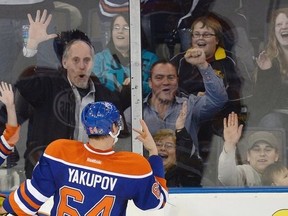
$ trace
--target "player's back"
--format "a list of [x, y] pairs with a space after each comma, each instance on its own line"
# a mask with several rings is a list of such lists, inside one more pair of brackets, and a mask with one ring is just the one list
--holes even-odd
[[[135, 204], [139, 207], [143, 209], [159, 208], [159, 197], [161, 193], [155, 193], [155, 187], [160, 187], [155, 185], [155, 180], [149, 163], [145, 158], [138, 154], [130, 152], [101, 151], [94, 149], [88, 144], [84, 144], [74, 141], [61, 139], [56, 141], [47, 147], [42, 159], [47, 161], [55, 181], [55, 190], [57, 190], [54, 196], [54, 206], [51, 213], [52, 215], [61, 214], [68, 211], [70, 215], [86, 215], [89, 211], [89, 215], [97, 215], [101, 212], [104, 211], [113, 215], [125, 215], [127, 203], [128, 199], [133, 199], [137, 200]], [[147, 193], [147, 189], [151, 189], [151, 193]], [[37, 171], [35, 175], [37, 180]]]

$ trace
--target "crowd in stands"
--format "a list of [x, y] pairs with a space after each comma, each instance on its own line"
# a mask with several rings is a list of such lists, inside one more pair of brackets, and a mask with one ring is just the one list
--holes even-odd
[[[288, 4], [279, 0], [277, 5], [265, 0], [262, 5], [261, 24], [255, 23], [251, 11], [260, 5], [238, 0], [182, 1], [159, 1], [142, 0], [141, 5], [141, 73], [137, 74], [141, 79], [143, 118], [156, 143], [158, 154], [162, 159], [168, 187], [243, 186], [281, 185], [280, 180], [274, 176], [287, 170], [272, 171], [274, 163], [287, 167], [288, 98]], [[0, 0], [1, 51], [0, 56], [1, 62], [0, 67], [1, 81], [13, 85], [17, 123], [16, 128], [27, 123], [27, 132], [19, 141], [21, 145], [10, 144], [14, 149], [6, 160], [16, 167], [20, 157], [24, 159], [25, 178], [30, 179], [34, 169], [49, 143], [58, 139], [73, 139], [86, 143], [89, 139], [81, 122], [81, 113], [85, 106], [92, 102], [105, 101], [113, 103], [120, 112], [123, 125], [119, 138], [131, 146], [133, 129], [133, 104], [131, 104], [131, 54], [130, 45], [133, 40], [130, 36], [132, 22], [129, 16], [129, 0], [115, 1], [88, 1], [85, 7], [77, 1], [49, 1], [41, 0], [16, 2], [12, 4]], [[9, 118], [8, 105], [3, 101], [0, 112], [1, 132], [5, 135]], [[14, 24], [11, 28], [7, 26], [7, 21]], [[17, 156], [19, 147], [24, 150]], [[160, 52], [164, 48], [169, 52]], [[213, 171], [212, 175], [204, 175]]]

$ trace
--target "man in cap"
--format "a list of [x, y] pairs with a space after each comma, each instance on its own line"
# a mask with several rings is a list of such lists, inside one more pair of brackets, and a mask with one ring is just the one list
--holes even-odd
[[248, 137], [246, 152], [248, 164], [236, 165], [236, 148], [242, 134], [243, 125], [238, 125], [238, 116], [233, 112], [229, 114], [228, 118], [224, 118], [223, 124], [224, 126], [224, 143], [223, 150], [220, 155], [219, 159], [218, 168], [218, 178], [221, 183], [225, 186], [262, 186], [261, 177], [263, 172], [266, 167], [271, 164], [279, 160], [279, 150], [278, 143], [277, 139], [273, 133], [266, 131], [261, 131], [255, 132]]
[[50, 198], [54, 194], [52, 210], [49, 215], [126, 215], [126, 211], [128, 200], [132, 200], [137, 207], [143, 210], [155, 210], [163, 208], [167, 200], [168, 193], [164, 176], [163, 162], [158, 153], [156, 145], [144, 121], [140, 121], [142, 128], [134, 131], [138, 133], [137, 139], [142, 142], [145, 147], [149, 152], [149, 160], [138, 154], [131, 152], [114, 152], [113, 147], [117, 141], [117, 137], [121, 129], [120, 113], [113, 104], [105, 101], [88, 103], [84, 108], [81, 115], [82, 124], [89, 138], [87, 143], [80, 142], [75, 140], [65, 139], [61, 139], [54, 141], [48, 145], [38, 164], [33, 171], [33, 178], [26, 181], [4, 201], [3, 206], [0, 210], [0, 214], [8, 212], [14, 215], [35, 215], [42, 204]]

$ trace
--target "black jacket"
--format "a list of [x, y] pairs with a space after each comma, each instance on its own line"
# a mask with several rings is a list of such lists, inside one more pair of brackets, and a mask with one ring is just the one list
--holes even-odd
[[[241, 82], [241, 78], [237, 71], [235, 62], [232, 57], [232, 53], [229, 52], [220, 47], [219, 47], [215, 53], [215, 56], [207, 61], [209, 62], [217, 75], [223, 78], [224, 85], [227, 89], [227, 92], [229, 100], [236, 100], [240, 98]], [[185, 53], [186, 52], [182, 52], [172, 58], [171, 61], [178, 67], [179, 85], [179, 89], [189, 94], [193, 94], [197, 95], [198, 92], [204, 92], [205, 90], [203, 79], [197, 67], [187, 62], [184, 57]]]
[[[176, 132], [176, 157], [177, 165], [174, 166], [167, 170], [165, 174], [165, 178], [167, 182], [167, 187], [201, 187], [201, 182], [203, 170], [203, 165], [202, 161], [197, 152], [193, 151], [194, 145], [190, 135], [184, 127], [180, 132]], [[193, 153], [191, 156], [191, 151]]]
[[[46, 147], [50, 142], [60, 138], [72, 139], [73, 137], [75, 125], [75, 97], [70, 84], [64, 71], [45, 68], [38, 68], [30, 67], [24, 71], [15, 85], [16, 89], [19, 93], [15, 98], [16, 111], [19, 124], [20, 124], [29, 119], [25, 156], [34, 149], [38, 147]], [[120, 104], [120, 96], [113, 93], [101, 84], [97, 77], [91, 77], [95, 87], [95, 101], [108, 101], [114, 103], [121, 112], [123, 110]], [[3, 117], [4, 109], [1, 109], [2, 125], [7, 121]]]
[[[229, 101], [225, 104], [224, 108], [214, 116], [212, 122], [214, 134], [222, 135], [223, 127], [223, 118], [233, 111], [239, 114], [241, 111], [241, 86], [243, 79], [239, 74], [235, 61], [234, 62], [232, 53], [227, 51], [220, 47], [218, 47], [215, 53], [213, 58], [207, 60], [214, 70], [217, 75], [222, 78], [227, 92]], [[204, 86], [203, 79], [197, 67], [187, 62], [184, 57], [185, 52], [182, 52], [172, 58], [170, 61], [178, 67], [179, 85], [179, 90], [187, 93], [188, 94], [194, 94], [196, 95], [200, 92], [205, 92], [205, 88]]]
[[248, 107], [249, 111], [249, 121], [252, 126], [257, 126], [261, 118], [277, 109], [286, 109], [288, 104], [287, 99], [288, 81], [281, 77], [279, 60], [273, 59], [271, 68], [266, 70], [262, 70], [257, 66], [258, 73], [257, 71], [257, 81], [254, 88], [253, 96]]

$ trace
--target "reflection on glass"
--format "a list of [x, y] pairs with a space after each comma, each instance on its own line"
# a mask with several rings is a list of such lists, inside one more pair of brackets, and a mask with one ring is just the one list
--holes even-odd
[[[238, 1], [218, 0], [210, 3], [202, 1], [184, 1], [150, 1], [141, 1], [141, 6], [142, 46], [142, 59], [143, 99], [152, 92], [149, 85], [150, 70], [153, 63], [159, 59], [165, 59], [169, 60], [194, 45], [206, 50], [209, 45], [209, 40], [214, 40], [217, 48], [221, 45], [220, 38], [224, 40], [223, 48], [227, 50], [237, 67], [237, 71], [241, 80], [241, 86], [239, 91], [241, 106], [245, 105], [248, 109], [249, 117], [242, 121], [245, 125], [242, 136], [233, 156], [238, 165], [248, 165], [247, 154], [244, 150], [248, 136], [255, 131], [271, 131], [279, 141], [280, 146], [277, 150], [280, 162], [286, 164], [286, 134], [288, 122], [287, 113], [287, 83], [288, 59], [286, 54], [287, 38], [287, 25], [288, 15], [287, 8], [276, 9], [264, 2], [258, 1], [252, 2], [246, 1], [239, 5]], [[0, 67], [1, 81], [15, 82], [21, 72], [30, 65], [45, 66], [56, 69], [61, 65], [54, 52], [52, 39], [41, 45], [35, 58], [24, 58], [22, 54], [23, 42], [22, 27], [28, 24], [27, 13], [31, 13], [34, 18], [37, 9], [41, 10], [46, 9], [53, 14], [53, 19], [48, 28], [49, 34], [73, 28], [78, 28], [87, 34], [91, 39], [96, 51], [93, 72], [106, 87], [122, 95], [123, 108], [134, 109], [131, 103], [130, 39], [129, 1], [122, 5], [116, 3], [114, 8], [109, 8], [97, 1], [89, 0], [86, 5], [72, 0], [67, 4], [53, 4], [49, 1], [43, 1], [37, 4], [31, 4], [28, 8], [24, 5], [14, 5], [0, 2], [0, 21], [1, 31], [0, 35], [1, 61]], [[213, 127], [204, 127], [205, 132], [201, 131], [198, 135], [202, 140], [199, 144], [199, 152], [204, 164], [200, 186], [205, 187], [224, 187], [218, 177], [218, 167], [219, 157], [223, 149], [223, 138], [222, 124], [223, 118], [228, 116], [229, 112], [213, 120]], [[218, 15], [225, 23], [219, 38], [215, 31], [203, 32], [201, 26], [191, 36], [191, 25], [193, 21], [207, 13], [212, 12]], [[187, 63], [182, 58], [176, 71], [180, 78], [180, 88], [190, 94], [205, 93], [201, 77], [191, 77], [196, 82], [189, 82], [188, 78], [193, 73], [193, 69], [181, 71], [181, 67]], [[131, 125], [127, 126], [115, 150], [131, 150]], [[22, 158], [26, 147], [26, 124], [24, 126], [19, 146], [19, 151]], [[230, 69], [219, 66], [214, 68], [219, 76]], [[224, 80], [228, 90], [233, 84], [228, 74]], [[216, 52], [214, 49], [208, 61], [211, 65]], [[21, 159], [16, 168], [24, 166]], [[259, 18], [255, 19], [255, 11], [259, 11]], [[241, 110], [237, 118], [242, 119]], [[131, 123], [131, 119], [122, 119]], [[233, 181], [232, 174], [228, 180]], [[207, 138], [206, 132], [212, 137]], [[256, 56], [253, 61], [252, 54]]]

